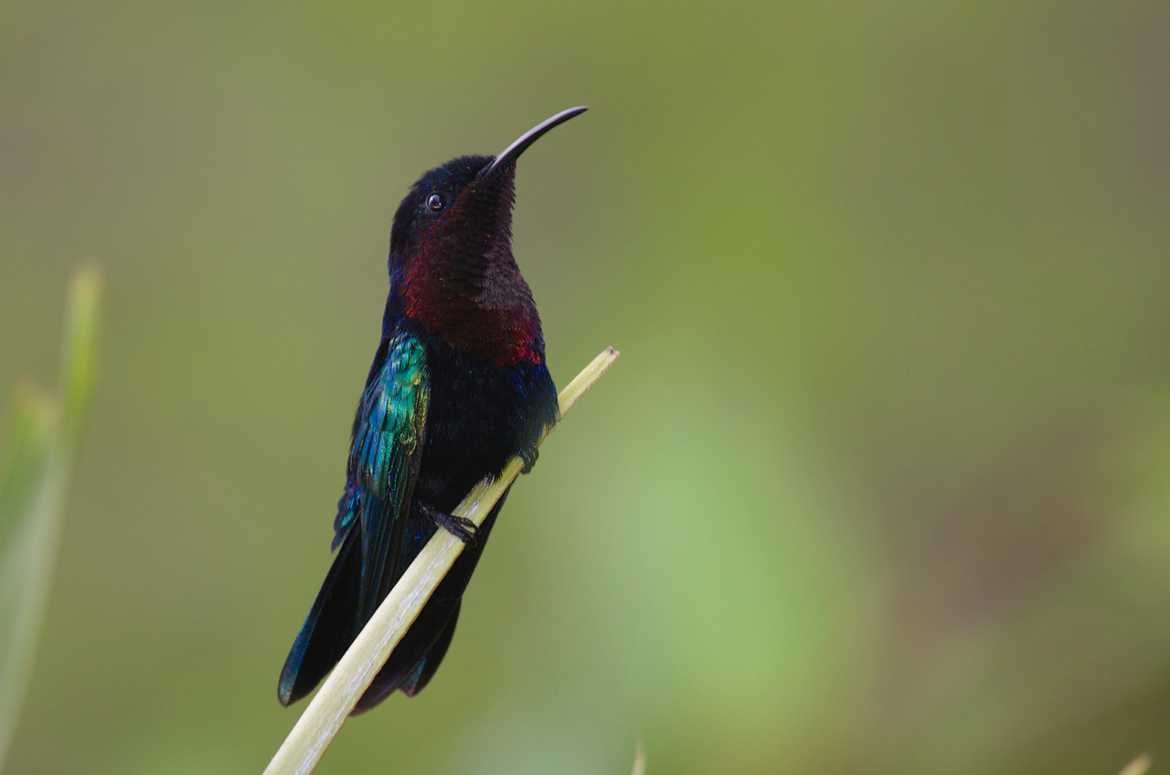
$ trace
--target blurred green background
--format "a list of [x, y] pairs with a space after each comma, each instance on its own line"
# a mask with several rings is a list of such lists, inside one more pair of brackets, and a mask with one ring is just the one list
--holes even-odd
[[72, 268], [93, 257], [107, 272], [101, 378], [69, 508], [48, 618], [9, 772], [258, 772], [297, 716], [275, 702], [276, 672], [325, 571], [351, 416], [379, 332], [389, 216], [421, 171], [459, 153], [495, 151], [540, 118], [575, 103], [593, 108], [528, 153], [519, 169], [515, 251], [541, 306], [553, 374], [562, 385], [606, 343], [624, 356], [546, 445], [538, 469], [516, 489], [477, 574], [450, 655], [430, 688], [347, 724], [320, 772], [614, 773], [628, 771], [636, 739], [645, 738], [651, 773], [1115, 772], [1142, 750], [1170, 768], [1170, 145], [1170, 7], [1164, 2], [910, 2], [847, 4], [512, 4], [9, 2], [0, 11], [0, 387], [7, 396], [21, 375], [53, 381], [63, 294]]

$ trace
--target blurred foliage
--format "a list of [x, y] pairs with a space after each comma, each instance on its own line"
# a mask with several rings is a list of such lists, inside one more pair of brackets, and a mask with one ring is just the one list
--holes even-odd
[[41, 628], [56, 559], [70, 469], [93, 384], [100, 279], [95, 270], [86, 269], [75, 276], [66, 308], [61, 391], [58, 395], [23, 387], [14, 404], [10, 459], [0, 473], [0, 621], [5, 625], [0, 631], [0, 768], [4, 765], [35, 659], [37, 637]]
[[605, 343], [622, 348], [622, 365], [590, 399], [591, 422], [566, 424], [513, 496], [477, 575], [447, 662], [427, 691], [349, 723], [319, 771], [620, 773], [642, 736], [653, 772], [1115, 772], [1139, 750], [1158, 756], [1170, 734], [1170, 353], [1167, 349], [1170, 9], [1164, 1], [1003, 3], [487, 4], [61, 3], [9, 4], [0, 31], [0, 169], [0, 385], [49, 368], [57, 292], [76, 255], [96, 255], [107, 269], [109, 339], [42, 645], [12, 756], [13, 772], [167, 772], [258, 771], [294, 719], [274, 702], [276, 672], [327, 565], [331, 512], [340, 489], [349, 422], [376, 340], [383, 299], [388, 218], [408, 184], [426, 168], [459, 153], [495, 151], [534, 121], [573, 103], [593, 108], [526, 155], [519, 172], [515, 251], [541, 306], [554, 376], [563, 382]]

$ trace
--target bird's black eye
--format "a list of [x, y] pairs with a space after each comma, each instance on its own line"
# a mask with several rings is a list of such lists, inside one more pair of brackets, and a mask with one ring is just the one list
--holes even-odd
[[440, 210], [444, 207], [444, 202], [442, 197], [436, 193], [432, 193], [426, 200], [427, 207], [432, 211], [436, 212]]

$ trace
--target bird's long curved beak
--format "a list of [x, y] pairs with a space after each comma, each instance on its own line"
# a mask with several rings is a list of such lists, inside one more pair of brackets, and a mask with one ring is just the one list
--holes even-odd
[[481, 179], [488, 177], [495, 171], [506, 167], [513, 162], [538, 139], [555, 127], [587, 111], [587, 106], [577, 106], [562, 111], [544, 120], [524, 133], [514, 141], [481, 170], [478, 176]]

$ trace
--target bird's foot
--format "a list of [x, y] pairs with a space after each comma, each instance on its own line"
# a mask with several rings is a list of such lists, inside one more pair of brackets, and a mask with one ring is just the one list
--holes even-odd
[[527, 474], [531, 472], [536, 463], [539, 456], [539, 449], [535, 446], [522, 449], [519, 454], [523, 462], [522, 474]]
[[423, 505], [423, 512], [433, 521], [436, 526], [445, 530], [456, 537], [465, 544], [471, 544], [475, 542], [477, 529], [476, 523], [470, 519], [446, 513]]

